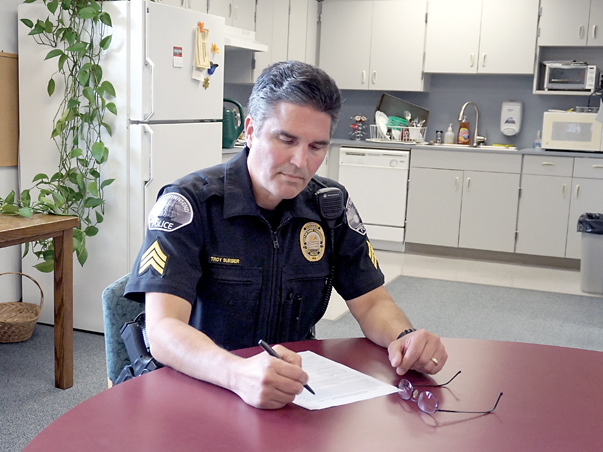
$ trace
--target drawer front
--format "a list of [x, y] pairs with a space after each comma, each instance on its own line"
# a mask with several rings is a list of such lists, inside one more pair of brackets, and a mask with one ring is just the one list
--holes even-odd
[[574, 158], [570, 157], [540, 156], [532, 155], [524, 155], [523, 172], [525, 174], [542, 175], [565, 176], [572, 177], [573, 169]]
[[573, 177], [589, 178], [596, 179], [603, 179], [603, 159], [595, 158], [588, 158], [575, 158], [574, 168], [573, 173]]
[[481, 171], [519, 174], [521, 171], [521, 155], [517, 154], [491, 153], [476, 151], [457, 151], [414, 149], [411, 152], [411, 167], [417, 167], [439, 169]]

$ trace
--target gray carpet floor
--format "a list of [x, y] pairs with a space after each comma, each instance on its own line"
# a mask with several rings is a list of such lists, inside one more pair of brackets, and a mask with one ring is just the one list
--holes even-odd
[[[387, 285], [387, 289], [408, 317], [415, 328], [425, 328], [442, 337], [469, 338], [511, 341], [561, 346], [599, 351], [603, 351], [603, 298], [597, 297], [572, 295], [423, 278], [400, 276]], [[335, 321], [323, 320], [317, 324], [317, 337], [321, 339], [329, 338], [362, 336], [362, 332], [351, 314], [347, 313]]]
[[[566, 295], [518, 289], [400, 276], [387, 286], [393, 297], [406, 313], [415, 327], [427, 329], [443, 337], [477, 338], [557, 345], [603, 351], [603, 298]], [[54, 387], [53, 327], [38, 324], [30, 341], [14, 344], [0, 344], [0, 452], [19, 452], [41, 430], [69, 409], [107, 388], [104, 342], [103, 335], [75, 331], [74, 336], [74, 387], [63, 391]], [[319, 339], [363, 336], [361, 330], [349, 312], [336, 321], [322, 320], [317, 324], [317, 335]]]

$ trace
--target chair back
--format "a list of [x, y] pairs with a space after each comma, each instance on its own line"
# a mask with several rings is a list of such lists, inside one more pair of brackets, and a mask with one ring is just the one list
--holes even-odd
[[131, 363], [127, 353], [125, 346], [120, 334], [120, 330], [125, 323], [134, 320], [138, 314], [144, 310], [144, 304], [129, 299], [123, 296], [125, 287], [129, 278], [129, 273], [113, 283], [104, 290], [102, 294], [102, 304], [104, 325], [107, 371], [109, 380], [114, 384], [122, 369]]

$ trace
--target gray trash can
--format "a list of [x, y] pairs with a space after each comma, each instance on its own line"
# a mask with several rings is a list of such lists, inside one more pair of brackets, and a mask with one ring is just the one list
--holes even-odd
[[589, 213], [585, 213], [580, 216], [577, 227], [577, 231], [582, 233], [581, 236], [581, 290], [588, 293], [603, 294], [603, 214]]

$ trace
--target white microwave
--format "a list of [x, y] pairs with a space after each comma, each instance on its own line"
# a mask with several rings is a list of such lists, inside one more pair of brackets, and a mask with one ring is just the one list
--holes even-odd
[[603, 152], [601, 148], [603, 124], [595, 119], [597, 115], [596, 113], [568, 112], [558, 111], [548, 111], [544, 113], [542, 133], [542, 148], [549, 150], [562, 150], [596, 152]]

